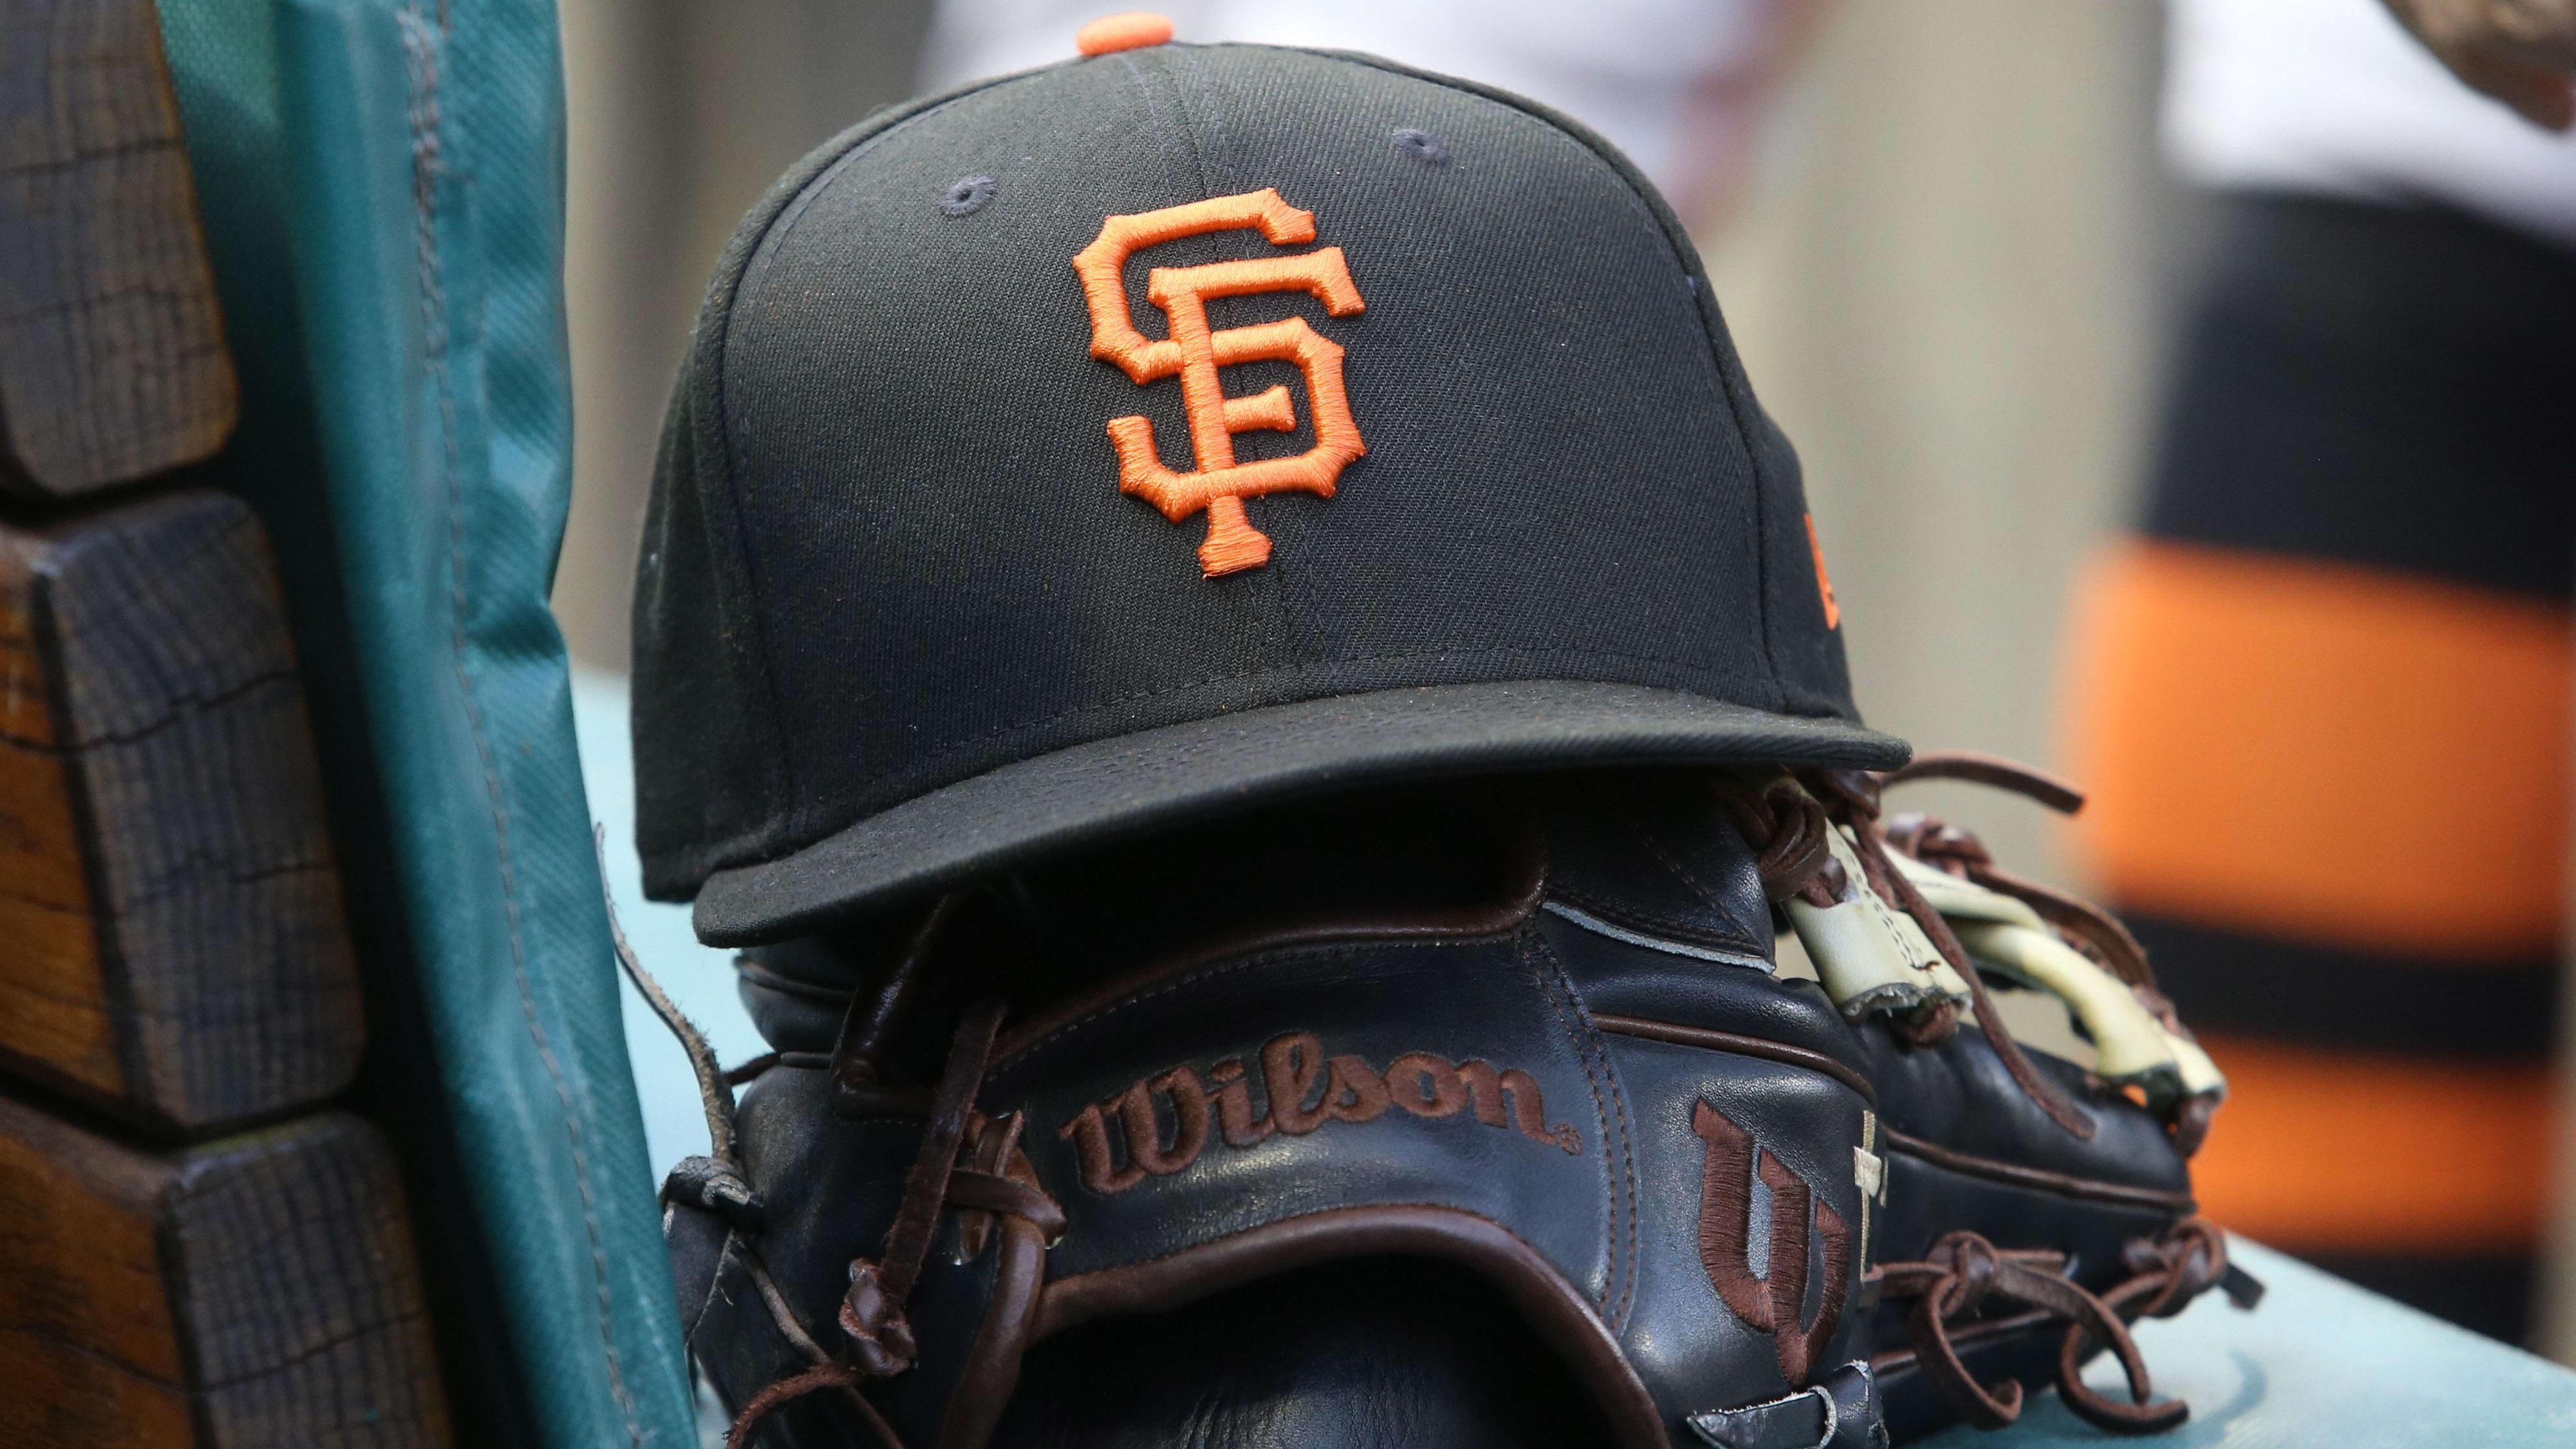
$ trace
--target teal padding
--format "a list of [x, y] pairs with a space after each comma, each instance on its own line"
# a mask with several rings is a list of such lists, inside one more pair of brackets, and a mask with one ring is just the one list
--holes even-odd
[[512, 1344], [540, 1431], [562, 1449], [693, 1442], [683, 1355], [621, 1024], [616, 979], [575, 750], [564, 649], [546, 603], [569, 496], [570, 412], [562, 300], [563, 120], [555, 15], [549, 0], [164, 0], [163, 23], [238, 364], [260, 380], [244, 431], [269, 434], [281, 467], [305, 457], [321, 469], [394, 859], [451, 1114]]
[[[1922, 1449], [2096, 1449], [2122, 1442], [2172, 1449], [2521, 1449], [2576, 1443], [2576, 1373], [2391, 1302], [2270, 1250], [2235, 1238], [2230, 1254], [2265, 1283], [2268, 1293], [2256, 1312], [2236, 1311], [2217, 1293], [2207, 1294], [2176, 1319], [2143, 1322], [2135, 1332], [2160, 1394], [2182, 1397], [2193, 1406], [2190, 1420], [2172, 1434], [2121, 1442], [2077, 1420], [2053, 1393], [2033, 1396], [2016, 1426], [1993, 1434], [1963, 1427], [1923, 1441]], [[2110, 1397], [2126, 1399], [2116, 1365], [2102, 1359], [2089, 1367], [2087, 1381]]]

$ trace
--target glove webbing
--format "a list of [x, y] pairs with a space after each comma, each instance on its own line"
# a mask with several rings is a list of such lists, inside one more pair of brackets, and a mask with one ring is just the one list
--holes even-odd
[[[1870, 888], [1908, 914], [1967, 985], [1974, 1014], [2003, 1066], [2023, 1092], [2053, 1121], [2079, 1139], [2090, 1140], [2095, 1125], [2031, 1065], [2004, 1023], [1969, 956], [1943, 919], [1888, 860], [1872, 777], [1860, 772], [1809, 772], [1797, 780], [1779, 775], [1757, 787], [1727, 775], [1716, 778], [1716, 798], [1755, 852], [1767, 896], [1776, 903], [1798, 895], [1829, 907], [1841, 894], [1826, 839], [1837, 813], [1850, 826]], [[1905, 1024], [1909, 1038], [1925, 1044], [1945, 1039], [1955, 1027], [1955, 1014], [1945, 1002], [1931, 1016]]]
[[[2113, 915], [2090, 903], [2001, 869], [1975, 834], [1916, 812], [1889, 817], [1884, 831], [1888, 845], [1986, 888], [2022, 900], [2064, 937], [2130, 987], [2143, 1006], [2172, 1034], [2185, 1041], [2196, 1040], [2160, 987], [2142, 945]], [[2072, 786], [2030, 768], [1992, 756], [1962, 751], [1925, 753], [1881, 780], [1889, 786], [1925, 779], [1958, 779], [2017, 793], [2065, 816], [2081, 811], [2086, 797]], [[2171, 1109], [2168, 1124], [2185, 1158], [2195, 1155], [2205, 1138], [2218, 1102], [2212, 1095], [2188, 1097]]]

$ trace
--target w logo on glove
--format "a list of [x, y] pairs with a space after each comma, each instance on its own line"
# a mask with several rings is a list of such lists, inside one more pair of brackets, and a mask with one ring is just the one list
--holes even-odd
[[[1774, 1154], [1762, 1150], [1752, 1135], [1701, 1100], [1694, 1104], [1693, 1129], [1707, 1144], [1698, 1238], [1703, 1265], [1721, 1299], [1735, 1316], [1754, 1330], [1773, 1334], [1780, 1367], [1790, 1385], [1805, 1385], [1840, 1319], [1851, 1262], [1850, 1234], [1844, 1220]], [[1754, 1180], [1757, 1175], [1771, 1199], [1765, 1269], [1758, 1277], [1749, 1252]], [[1811, 1237], [1820, 1246], [1824, 1281], [1814, 1321], [1802, 1328], [1809, 1277]]]

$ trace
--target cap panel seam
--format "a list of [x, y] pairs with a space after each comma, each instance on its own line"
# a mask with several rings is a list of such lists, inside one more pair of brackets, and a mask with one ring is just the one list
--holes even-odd
[[[1628, 160], [1582, 122], [1526, 97], [1463, 79], [1421, 70], [1363, 52], [1319, 48], [1308, 52], [1381, 70], [1503, 105], [1549, 126], [1585, 148], [1603, 162], [1663, 234], [1691, 295], [1721, 392], [1727, 404], [1754, 480], [1756, 607], [1775, 708], [1785, 707], [1789, 696], [1774, 646], [1770, 602], [1770, 540], [1767, 468], [1745, 414], [1749, 396], [1739, 396], [1740, 368], [1694, 245], [1677, 218]], [[1280, 48], [1244, 45], [1245, 50]]]
[[730, 354], [736, 305], [753, 264], [778, 221], [806, 194], [814, 179], [897, 120], [895, 116], [864, 121], [816, 149], [774, 187], [736, 233], [712, 283], [691, 350], [689, 392], [702, 401], [703, 416], [692, 428], [710, 434], [697, 451], [719, 475], [695, 480], [702, 507], [718, 523], [742, 597], [733, 610], [748, 638], [742, 650], [748, 668], [757, 674], [762, 705], [758, 730], [772, 799], [764, 818], [736, 835], [764, 843], [794, 837], [797, 805], [793, 762], [781, 746], [784, 718], [758, 585], [742, 523], [725, 362]]
[[733, 410], [729, 401], [734, 324], [745, 287], [756, 285], [773, 254], [816, 196], [871, 143], [908, 122], [974, 94], [1053, 70], [1053, 66], [981, 80], [864, 118], [813, 150], [773, 186], [731, 241], [705, 304], [692, 364], [707, 401], [715, 448], [709, 451], [722, 470], [721, 488], [710, 491], [701, 486], [702, 506], [723, 509], [728, 546], [745, 595], [743, 617], [767, 709], [761, 732], [773, 747], [766, 751], [776, 808], [774, 820], [750, 828], [752, 836], [769, 841], [796, 838], [812, 808], [800, 788], [793, 753], [780, 747], [787, 717], [775, 670], [753, 552], [742, 524]]
[[[1179, 91], [1183, 118], [1205, 132], [1199, 149], [1204, 196], [1239, 194], [1268, 184], [1273, 178], [1240, 163], [1227, 110], [1221, 102], [1219, 86], [1199, 57], [1213, 46], [1166, 46]], [[1298, 569], [1266, 570], [1260, 586], [1233, 594], [1244, 629], [1239, 655], [1254, 660], [1254, 668], [1267, 669], [1294, 649], [1295, 622], [1304, 614], [1321, 612], [1311, 576]], [[1208, 236], [1212, 254], [1223, 256], [1221, 236], [1235, 243], [1242, 254], [1261, 255], [1268, 250], [1240, 231]], [[1247, 434], [1238, 443], [1263, 457], [1259, 435]], [[1331, 217], [1323, 217], [1317, 241], [1330, 248]], [[1364, 459], [1352, 459], [1352, 465], [1365, 467]]]
[[1167, 86], [1180, 137], [1195, 179], [1194, 191], [1199, 197], [1222, 195], [1198, 118], [1193, 116], [1187, 75], [1189, 56], [1186, 50], [1158, 50], [1154, 55], [1155, 64]]

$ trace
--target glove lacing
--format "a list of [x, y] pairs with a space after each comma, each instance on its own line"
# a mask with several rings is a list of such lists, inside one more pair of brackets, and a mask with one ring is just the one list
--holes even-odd
[[[727, 1449], [743, 1449], [763, 1419], [784, 1405], [818, 1390], [838, 1389], [889, 1449], [904, 1449], [893, 1429], [857, 1389], [863, 1382], [907, 1372], [918, 1358], [918, 1345], [904, 1308], [923, 1267], [941, 1213], [950, 1206], [968, 1211], [966, 1241], [979, 1243], [993, 1213], [1025, 1218], [1050, 1242], [1067, 1228], [1062, 1207], [1025, 1177], [1018, 1144], [1024, 1125], [1023, 1113], [988, 1120], [973, 1110], [1005, 1010], [1002, 1002], [988, 998], [969, 1006], [957, 1027], [946, 1066], [930, 1096], [928, 1117], [895, 1214], [877, 1259], [853, 1258], [837, 1318], [845, 1345], [840, 1355], [827, 1354], [794, 1320], [782, 1297], [764, 1280], [762, 1293], [783, 1333], [813, 1366], [769, 1384], [744, 1405], [727, 1438]], [[966, 1148], [971, 1165], [960, 1165], [960, 1148]]]
[[[1910, 811], [1887, 818], [1887, 845], [1978, 885], [2023, 901], [2073, 947], [2117, 976], [2167, 1032], [2185, 1041], [2197, 1041], [2169, 999], [2162, 993], [2142, 944], [2113, 916], [2093, 904], [2001, 869], [1974, 833]], [[2017, 793], [2065, 816], [2077, 813], [2086, 801], [2082, 791], [2042, 773], [2000, 758], [1969, 752], [1929, 752], [1881, 779], [1887, 787], [1924, 779], [1957, 779]], [[2188, 1097], [2167, 1108], [2168, 1125], [2184, 1158], [2194, 1157], [2205, 1138], [2219, 1100], [2205, 1094]]]
[[[2240, 1307], [2251, 1307], [2263, 1292], [2259, 1284], [2227, 1260], [2224, 1233], [2197, 1215], [2175, 1223], [2156, 1238], [2132, 1240], [2123, 1255], [2132, 1276], [2098, 1297], [2064, 1275], [2065, 1255], [2043, 1250], [2004, 1250], [1972, 1231], [1955, 1231], [1939, 1239], [1923, 1262], [1878, 1264], [1865, 1279], [1887, 1299], [1913, 1299], [1908, 1326], [1922, 1368], [1969, 1422], [1991, 1430], [2016, 1421], [2022, 1404], [2021, 1386], [2010, 1379], [1991, 1386], [1979, 1384], [1958, 1355], [1948, 1324], [1971, 1317], [1990, 1296], [2068, 1322], [2057, 1361], [2058, 1394], [2078, 1416], [2110, 1433], [2141, 1434], [2168, 1431], [2188, 1418], [2188, 1405], [2178, 1400], [2155, 1403], [2147, 1367], [2126, 1325], [2139, 1317], [2176, 1315], [2209, 1286], [2222, 1286]], [[2132, 1403], [2109, 1399], [2082, 1382], [2081, 1365], [2096, 1347], [2109, 1347], [2122, 1365]]]
[[[1885, 833], [1879, 822], [1877, 778], [1862, 771], [1807, 771], [1775, 776], [1758, 786], [1727, 775], [1715, 779], [1717, 800], [1757, 855], [1757, 869], [1768, 897], [1776, 903], [1796, 897], [1827, 908], [1836, 903], [1846, 883], [1826, 841], [1837, 822], [1850, 828], [1869, 887], [1885, 900], [1906, 912], [1967, 985], [1973, 1013], [2008, 1074], [2039, 1109], [2076, 1138], [2090, 1140], [2096, 1125], [2032, 1065], [2006, 1027], [1969, 955], [1946, 923], [1888, 858]], [[1896, 1024], [1908, 1039], [1925, 1046], [1945, 1039], [1956, 1029], [1956, 1009], [1945, 1002]]]

